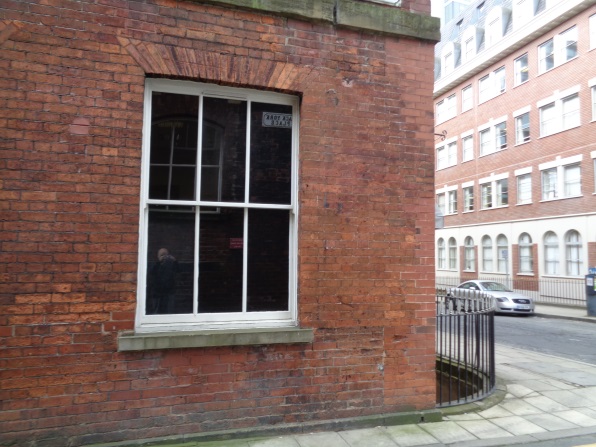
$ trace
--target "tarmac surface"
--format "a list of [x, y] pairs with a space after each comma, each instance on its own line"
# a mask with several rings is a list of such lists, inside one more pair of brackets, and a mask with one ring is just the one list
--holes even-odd
[[[439, 422], [296, 434], [265, 437], [202, 442], [182, 439], [165, 443], [155, 443], [162, 447], [414, 447], [439, 447], [444, 446], [473, 447], [523, 445], [560, 446], [596, 446], [596, 365], [589, 364], [521, 349], [502, 346], [496, 344], [496, 366], [499, 385], [489, 404], [482, 402], [467, 404], [465, 413], [449, 410], [443, 411], [443, 420]], [[596, 317], [587, 317], [587, 309], [550, 306], [538, 304], [535, 311], [537, 316], [596, 322]]]

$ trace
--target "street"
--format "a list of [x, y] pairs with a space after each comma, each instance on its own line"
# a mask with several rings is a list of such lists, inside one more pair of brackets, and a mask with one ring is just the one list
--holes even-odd
[[495, 320], [495, 336], [497, 344], [515, 347], [592, 364], [596, 365], [596, 327], [595, 323], [533, 316], [505, 315], [496, 315]]

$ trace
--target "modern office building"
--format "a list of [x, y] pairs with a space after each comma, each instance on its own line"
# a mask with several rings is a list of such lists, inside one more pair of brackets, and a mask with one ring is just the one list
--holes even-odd
[[[596, 0], [485, 0], [474, 2], [453, 20], [442, 27], [442, 38], [435, 51], [436, 202], [444, 218], [444, 226], [436, 231], [436, 267], [438, 283], [453, 283], [479, 277], [497, 278], [517, 288], [533, 289], [537, 297], [547, 301], [554, 296], [580, 300], [584, 298], [584, 277], [590, 267], [596, 265], [596, 190], [595, 186], [596, 152]], [[575, 284], [563, 293], [554, 294], [545, 290], [547, 281]]]

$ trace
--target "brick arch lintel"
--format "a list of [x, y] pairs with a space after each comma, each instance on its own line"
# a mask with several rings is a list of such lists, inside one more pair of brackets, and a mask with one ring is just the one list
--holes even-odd
[[222, 53], [201, 51], [189, 48], [179, 47], [140, 41], [118, 36], [118, 40], [122, 46], [144, 71], [148, 75], [165, 76], [201, 80], [230, 85], [259, 87], [285, 91], [302, 91], [301, 86], [306, 78], [310, 75], [314, 68], [310, 66], [298, 66], [292, 63], [253, 58]]

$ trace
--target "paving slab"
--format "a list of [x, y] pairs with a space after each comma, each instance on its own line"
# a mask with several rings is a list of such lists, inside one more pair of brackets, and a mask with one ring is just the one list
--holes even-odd
[[455, 422], [450, 421], [422, 425], [424, 426], [420, 426], [440, 442], [446, 444], [463, 441], [474, 440], [479, 439], [473, 435]]
[[369, 447], [373, 446], [378, 447], [399, 447], [390, 435], [383, 430], [377, 428], [365, 429], [343, 431], [338, 434], [348, 443], [350, 447]]
[[490, 421], [499, 426], [515, 436], [531, 434], [547, 431], [545, 429], [527, 420], [526, 418], [518, 416], [510, 416], [512, 417], [495, 418]]
[[526, 417], [527, 420], [549, 431], [555, 431], [567, 429], [578, 428], [579, 426], [557, 416], [550, 414], [538, 414], [536, 415], [530, 415]]
[[[527, 403], [547, 413], [551, 413], [557, 411], [563, 411], [569, 408], [567, 405], [563, 405], [558, 399], [550, 398], [546, 394], [536, 397], [531, 397], [522, 399]], [[572, 396], [570, 391], [558, 391], [552, 393], [565, 393], [568, 399]]]
[[574, 410], [566, 410], [568, 411], [557, 412], [553, 414], [581, 427], [596, 427], [596, 419], [590, 417], [578, 411]]
[[413, 447], [430, 445], [435, 444], [439, 441], [419, 426], [415, 424], [409, 424], [411, 425], [395, 426], [386, 427], [385, 429], [389, 436], [401, 447]]
[[294, 436], [300, 447], [322, 447], [326, 446], [339, 447], [350, 447], [350, 445], [341, 437], [339, 433], [333, 432], [323, 432], [321, 433], [314, 433], [298, 435]]
[[497, 425], [485, 420], [480, 421], [465, 421], [457, 422], [460, 426], [475, 436], [480, 439], [488, 439], [505, 437], [509, 437], [514, 436], [510, 433]]

